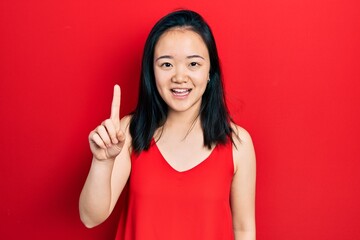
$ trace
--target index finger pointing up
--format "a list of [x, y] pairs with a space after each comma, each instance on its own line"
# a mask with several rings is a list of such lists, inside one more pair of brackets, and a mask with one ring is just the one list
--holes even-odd
[[120, 118], [120, 98], [121, 92], [120, 94], [120, 89], [119, 85], [115, 85], [114, 88], [113, 98], [111, 108], [111, 116], [110, 118], [115, 122], [119, 122]]

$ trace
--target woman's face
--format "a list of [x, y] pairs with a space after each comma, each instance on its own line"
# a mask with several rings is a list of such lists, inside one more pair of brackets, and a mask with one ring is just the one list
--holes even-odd
[[189, 111], [197, 114], [200, 108], [202, 96], [208, 83], [210, 67], [210, 62], [208, 50], [200, 35], [191, 30], [182, 28], [168, 30], [168, 31], [161, 35], [155, 47], [154, 54], [154, 70], [156, 85], [158, 91], [162, 98], [167, 104], [170, 111], [180, 112]]

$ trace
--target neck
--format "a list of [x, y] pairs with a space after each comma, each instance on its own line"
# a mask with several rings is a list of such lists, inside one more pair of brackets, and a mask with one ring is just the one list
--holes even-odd
[[165, 134], [165, 135], [169, 134], [176, 138], [179, 138], [179, 140], [183, 140], [189, 136], [187, 135], [197, 132], [197, 133], [202, 132], [200, 121], [200, 116], [198, 111], [191, 114], [187, 111], [188, 112], [179, 112], [169, 111], [168, 114], [166, 121], [164, 125], [161, 129], [159, 129], [158, 135], [160, 138], [160, 135]]
[[168, 114], [166, 121], [166, 124], [169, 125], [174, 125], [179, 126], [177, 125], [185, 126], [192, 125], [200, 116], [199, 117], [199, 112], [190, 113], [186, 112], [177, 112], [169, 111]]
[[175, 111], [169, 107], [166, 122], [169, 124], [179, 125], [183, 125], [185, 126], [193, 124], [196, 119], [199, 118], [200, 112], [201, 101], [195, 104], [188, 109], [184, 111]]

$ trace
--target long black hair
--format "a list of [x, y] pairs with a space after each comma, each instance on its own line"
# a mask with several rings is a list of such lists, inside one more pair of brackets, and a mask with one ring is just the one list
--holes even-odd
[[204, 145], [210, 149], [212, 145], [218, 143], [223, 144], [227, 142], [230, 137], [232, 142], [232, 129], [230, 124], [231, 120], [225, 103], [222, 77], [217, 49], [214, 37], [209, 26], [199, 14], [190, 10], [178, 10], [167, 15], [160, 19], [154, 26], [150, 32], [146, 41], [143, 54], [138, 100], [137, 106], [133, 113], [130, 125], [130, 133], [132, 137], [132, 143], [133, 151], [138, 153], [149, 148], [151, 140], [155, 132], [159, 127], [163, 126], [166, 120], [168, 111], [168, 107], [157, 91], [155, 80], [153, 65], [154, 57], [154, 50], [160, 36], [170, 29], [179, 28], [185, 28], [193, 31], [200, 35], [208, 49], [210, 60], [210, 80], [202, 97], [201, 105], [199, 114], [204, 137]]

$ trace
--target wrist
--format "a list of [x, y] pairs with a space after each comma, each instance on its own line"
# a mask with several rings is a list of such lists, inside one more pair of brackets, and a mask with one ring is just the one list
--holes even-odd
[[109, 166], [113, 166], [115, 158], [103, 159], [97, 159], [94, 155], [92, 159], [92, 164], [98, 165]]

